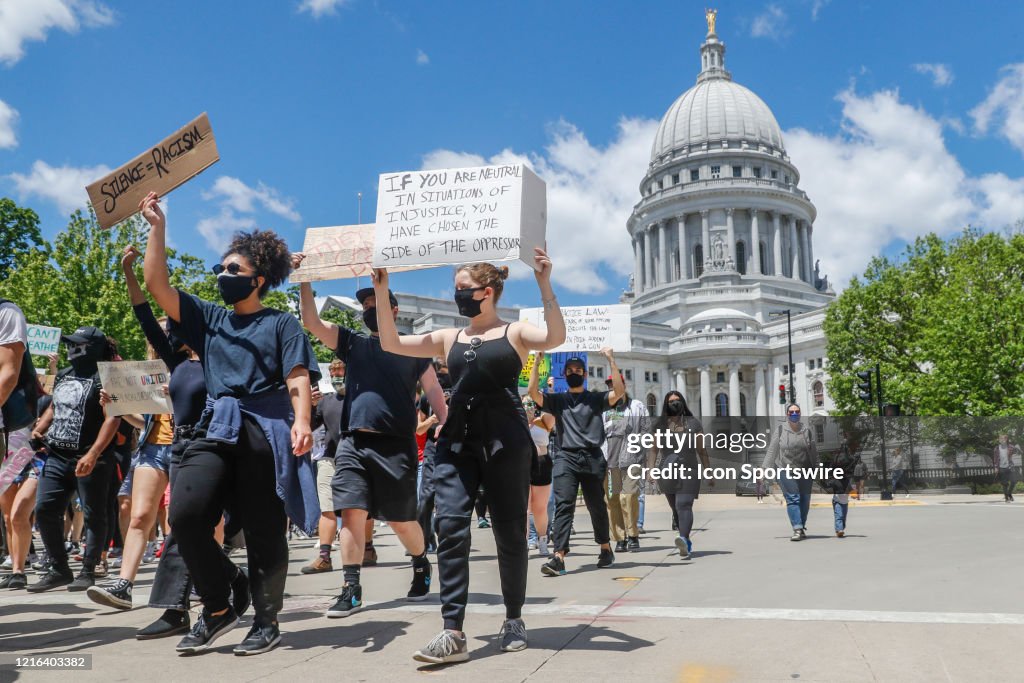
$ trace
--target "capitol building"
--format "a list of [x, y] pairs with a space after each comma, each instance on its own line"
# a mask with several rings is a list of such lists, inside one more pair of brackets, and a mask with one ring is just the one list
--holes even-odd
[[[708, 12], [708, 32], [699, 50], [697, 81], [667, 108], [652, 144], [649, 167], [639, 182], [639, 200], [625, 221], [634, 252], [634, 271], [621, 302], [631, 304], [632, 352], [615, 354], [630, 393], [658, 413], [666, 391], [681, 390], [694, 413], [703, 417], [783, 416], [778, 387], [793, 381], [796, 400], [807, 414], [824, 415], [835, 406], [826, 391], [827, 366], [823, 328], [825, 308], [836, 297], [813, 255], [816, 208], [800, 185], [800, 173], [787, 154], [780, 126], [764, 100], [735, 81], [726, 67], [726, 47], [716, 33], [714, 12]], [[399, 293], [399, 329], [412, 334], [463, 323], [452, 301]], [[605, 362], [598, 354], [591, 354], [591, 388], [604, 388]], [[341, 307], [359, 309], [358, 304], [342, 296], [319, 299], [320, 308]], [[500, 311], [506, 319], [518, 319], [518, 312], [511, 308]]]

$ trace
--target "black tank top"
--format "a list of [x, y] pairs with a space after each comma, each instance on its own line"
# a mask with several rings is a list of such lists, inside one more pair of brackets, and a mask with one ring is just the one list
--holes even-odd
[[488, 394], [508, 390], [514, 393], [518, 393], [518, 383], [523, 364], [518, 353], [507, 338], [509, 325], [505, 325], [504, 336], [489, 340], [481, 340], [477, 337], [471, 338], [468, 342], [460, 341], [464, 333], [459, 333], [448, 354], [448, 367], [459, 393], [465, 395]]

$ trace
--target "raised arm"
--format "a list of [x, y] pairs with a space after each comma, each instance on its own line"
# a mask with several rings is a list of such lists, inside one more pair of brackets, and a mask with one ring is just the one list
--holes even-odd
[[540, 248], [535, 248], [535, 261], [538, 267], [535, 271], [535, 275], [541, 295], [546, 329], [543, 330], [529, 323], [518, 323], [520, 340], [525, 347], [533, 350], [546, 351], [557, 347], [564, 343], [566, 336], [565, 323], [550, 281], [552, 264], [546, 252]]
[[539, 366], [544, 355], [542, 351], [537, 351], [531, 369], [528, 385], [528, 393], [530, 397], [539, 407], [543, 407], [544, 403], [544, 396], [539, 389]]
[[134, 265], [137, 259], [141, 254], [134, 245], [129, 245], [124, 249], [121, 261], [121, 265], [125, 278], [126, 285], [129, 295], [131, 305], [136, 306], [146, 302], [145, 295], [137, 279], [134, 269]]
[[[303, 326], [315, 336], [329, 349], [334, 350], [338, 345], [338, 326], [322, 320], [317, 312], [311, 284], [303, 281], [300, 285], [300, 315]], [[292, 270], [299, 269], [305, 256], [302, 252], [292, 253]]]
[[[399, 355], [421, 358], [443, 357], [445, 353], [445, 330], [419, 335], [399, 336], [390, 306], [377, 306], [378, 333], [383, 350]], [[373, 269], [371, 276], [375, 292], [377, 303], [390, 301], [388, 273], [386, 269]]]
[[626, 394], [623, 379], [614, 359], [612, 349], [605, 346], [601, 351], [608, 361], [610, 368], [612, 383], [612, 389], [609, 393], [607, 398], [609, 406], [614, 406]]
[[167, 263], [165, 230], [166, 226], [166, 219], [158, 203], [160, 199], [156, 193], [150, 192], [140, 203], [140, 211], [151, 227], [147, 244], [147, 256], [144, 262], [144, 277], [146, 288], [152, 295], [157, 303], [171, 319], [180, 322], [179, 292], [170, 285]]

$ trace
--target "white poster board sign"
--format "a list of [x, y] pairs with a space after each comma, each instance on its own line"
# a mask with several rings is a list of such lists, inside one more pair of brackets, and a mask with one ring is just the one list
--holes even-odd
[[372, 263], [374, 267], [458, 265], [466, 262], [520, 260], [535, 268], [533, 248], [544, 246], [546, 227], [546, 184], [524, 164], [380, 174], [375, 235]]
[[31, 355], [44, 356], [58, 352], [59, 348], [61, 333], [61, 328], [50, 327], [39, 325], [28, 325], [27, 330], [28, 349]]
[[[627, 303], [614, 305], [566, 307], [561, 308], [566, 327], [566, 342], [549, 352], [593, 352], [608, 347], [617, 352], [631, 352], [631, 328], [630, 307]], [[530, 322], [542, 328], [546, 328], [543, 315], [543, 308], [520, 309], [520, 320]]]
[[335, 391], [330, 380], [329, 363], [318, 363], [318, 367], [322, 378], [319, 380], [318, 387], [322, 394], [333, 393]]
[[170, 397], [164, 394], [163, 387], [169, 380], [169, 372], [163, 361], [159, 360], [143, 361], [98, 362], [98, 369], [102, 387], [111, 397], [113, 402], [105, 407], [107, 416], [118, 416], [128, 414], [172, 414]]
[[[308, 282], [369, 276], [373, 267], [372, 262], [375, 226], [371, 224], [311, 228], [307, 229], [302, 251], [306, 257], [298, 269], [293, 271], [289, 278], [291, 282]], [[409, 268], [395, 267], [391, 271], [409, 270]]]

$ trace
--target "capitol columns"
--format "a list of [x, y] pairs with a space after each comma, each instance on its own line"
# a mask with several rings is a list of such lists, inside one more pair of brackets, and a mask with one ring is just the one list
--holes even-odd
[[704, 364], [699, 367], [700, 377], [700, 409], [701, 417], [714, 417], [714, 406], [712, 402], [711, 395], [710, 365]]
[[686, 241], [686, 232], [685, 228], [686, 214], [684, 213], [676, 216], [678, 223], [677, 227], [678, 233], [679, 269], [679, 279], [684, 280], [688, 279], [687, 267], [689, 259]]
[[773, 274], [779, 276], [783, 276], [782, 265], [782, 244], [781, 217], [778, 211], [772, 211], [771, 214], [773, 221], [774, 232], [773, 245]]
[[675, 377], [675, 390], [679, 392], [683, 397], [689, 407], [690, 403], [687, 387], [686, 378], [686, 369], [678, 369], [674, 371]]
[[651, 239], [651, 224], [643, 227], [644, 261], [644, 286], [645, 290], [649, 290], [654, 286], [653, 267], [653, 261]]
[[668, 256], [667, 237], [668, 237], [669, 223], [667, 219], [657, 223], [659, 246], [658, 245], [659, 253], [658, 264], [659, 268], [658, 283], [662, 285], [666, 284], [670, 282], [670, 260]]
[[736, 261], [736, 245], [734, 223], [734, 208], [726, 208], [727, 224], [727, 260], [733, 262], [733, 270], [739, 270], [739, 265]]
[[751, 227], [751, 243], [748, 252], [751, 258], [753, 268], [747, 269], [755, 275], [761, 275], [760, 244], [760, 239], [758, 217], [758, 213], [757, 209], [750, 209]]
[[764, 417], [768, 416], [767, 398], [765, 389], [764, 374], [767, 367], [763, 364], [758, 364], [754, 365], [755, 377], [755, 417]]
[[699, 264], [702, 270], [709, 259], [711, 255], [709, 215], [709, 210], [703, 208], [700, 212], [702, 223], [702, 263]]
[[813, 271], [813, 263], [811, 253], [811, 224], [805, 221], [803, 224], [802, 243], [802, 251], [804, 259], [806, 281], [813, 286], [814, 282]]
[[790, 216], [790, 253], [791, 269], [790, 274], [793, 279], [800, 279], [798, 234], [797, 227], [798, 220], [796, 216]]
[[741, 366], [738, 362], [728, 363], [729, 377], [729, 417], [741, 417], [740, 393], [739, 370]]
[[640, 236], [640, 229], [635, 229], [633, 238], [634, 258], [634, 294], [637, 295], [641, 294], [645, 285], [643, 266], [643, 253], [642, 240]]

